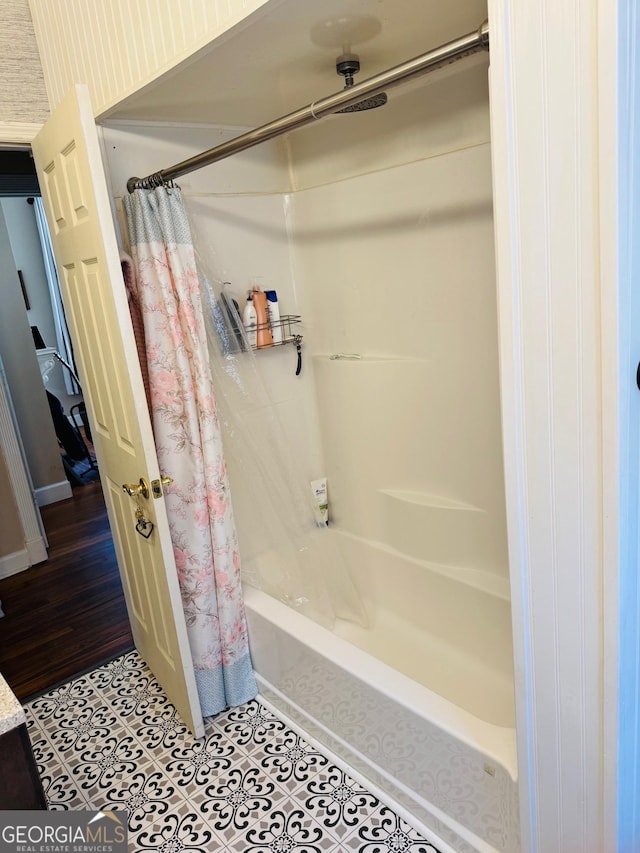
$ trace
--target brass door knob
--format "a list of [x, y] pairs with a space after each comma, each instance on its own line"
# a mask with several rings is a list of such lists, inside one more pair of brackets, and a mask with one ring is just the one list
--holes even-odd
[[129, 496], [134, 497], [141, 496], [148, 500], [149, 496], [149, 487], [145, 479], [141, 477], [137, 484], [123, 484], [122, 488]]

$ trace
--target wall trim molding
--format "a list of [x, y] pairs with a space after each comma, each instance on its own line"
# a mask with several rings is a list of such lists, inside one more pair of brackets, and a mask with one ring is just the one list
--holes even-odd
[[603, 455], [603, 431], [609, 428], [603, 401], [619, 394], [603, 388], [602, 352], [617, 345], [617, 331], [602, 322], [603, 305], [616, 298], [617, 281], [606, 291], [601, 284], [601, 243], [605, 227], [599, 205], [599, 98], [612, 96], [600, 76], [597, 28], [598, 0], [567, 4], [544, 0], [532, 5], [489, 0], [491, 43], [490, 77], [503, 434], [514, 648], [522, 852], [541, 853], [550, 850], [618, 850], [610, 823], [603, 820], [606, 802], [617, 793], [605, 791], [603, 765], [606, 725], [603, 660], [607, 639], [602, 619], [606, 518], [613, 510], [602, 481], [618, 477], [617, 463]]
[[41, 129], [43, 125], [39, 123], [0, 121], [0, 146], [9, 146], [13, 147], [20, 146], [29, 147], [33, 139]]
[[30, 567], [31, 563], [27, 549], [26, 548], [1, 557], [0, 558], [0, 580], [23, 571]]
[[36, 504], [40, 507], [71, 498], [73, 495], [71, 485], [67, 479], [35, 489]]
[[46, 543], [42, 536], [40, 536], [35, 539], [25, 543], [25, 548], [28, 554], [31, 566], [47, 560], [48, 558]]
[[39, 511], [36, 505], [34, 491], [24, 460], [24, 451], [16, 425], [15, 414], [9, 394], [3, 366], [0, 359], [0, 445], [6, 462], [13, 495], [21, 523], [25, 548], [35, 556], [41, 554], [45, 555], [42, 559], [46, 559], [46, 551], [47, 542]]

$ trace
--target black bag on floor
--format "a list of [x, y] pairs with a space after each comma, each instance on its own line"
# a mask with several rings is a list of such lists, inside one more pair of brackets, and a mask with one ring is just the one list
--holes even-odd
[[60, 444], [69, 458], [73, 460], [81, 460], [87, 457], [88, 453], [86, 448], [80, 440], [75, 429], [64, 415], [64, 411], [59, 399], [48, 391], [46, 392], [56, 435]]

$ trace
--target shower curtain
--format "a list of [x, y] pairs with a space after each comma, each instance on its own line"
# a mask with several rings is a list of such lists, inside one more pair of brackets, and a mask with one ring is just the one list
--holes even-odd
[[154, 434], [161, 472], [174, 478], [165, 494], [175, 558], [203, 716], [207, 717], [255, 697], [257, 689], [250, 660], [246, 622], [240, 580], [240, 559], [211, 376], [198, 277], [189, 225], [179, 188], [159, 186], [151, 190], [139, 189], [124, 197], [139, 304], [143, 318]]

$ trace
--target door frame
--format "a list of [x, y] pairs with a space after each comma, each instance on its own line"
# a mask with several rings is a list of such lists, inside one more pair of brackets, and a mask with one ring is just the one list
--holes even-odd
[[[27, 564], [15, 569], [16, 573], [47, 559], [47, 541], [27, 469], [18, 426], [11, 406], [0, 381], [0, 443], [7, 465], [13, 498], [16, 504], [24, 533]], [[39, 123], [13, 122], [0, 122], [0, 147], [16, 149], [30, 149], [32, 140], [43, 125]], [[1, 576], [8, 576], [8, 572]]]
[[[503, 429], [515, 667], [521, 828], [523, 853], [557, 850], [634, 850], [640, 836], [640, 807], [629, 801], [640, 786], [639, 687], [640, 600], [638, 594], [638, 434], [630, 425], [640, 422], [635, 370], [640, 352], [640, 324], [628, 322], [639, 297], [633, 298], [630, 270], [639, 263], [640, 201], [621, 193], [633, 164], [633, 131], [620, 96], [640, 115], [640, 95], [633, 91], [638, 35], [637, 18], [625, 44], [618, 44], [619, 20], [632, 19], [633, 0], [520, 3], [489, 0], [491, 59], [490, 69]], [[628, 659], [623, 679], [618, 673]]]
[[22, 551], [0, 558], [1, 569], [0, 579], [24, 570], [47, 559], [47, 541], [26, 462], [15, 415], [10, 397], [1, 358], [0, 359], [0, 450], [5, 460], [13, 496], [21, 524], [24, 547]]

